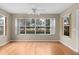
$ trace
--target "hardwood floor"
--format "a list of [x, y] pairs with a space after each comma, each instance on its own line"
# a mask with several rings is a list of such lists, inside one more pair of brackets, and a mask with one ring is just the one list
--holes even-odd
[[8, 43], [8, 44], [1, 47], [0, 48], [0, 55], [74, 55], [78, 54], [68, 48], [62, 44], [58, 42], [12, 42]]

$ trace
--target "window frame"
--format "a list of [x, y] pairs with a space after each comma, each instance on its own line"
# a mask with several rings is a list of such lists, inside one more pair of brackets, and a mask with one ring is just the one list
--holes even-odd
[[5, 20], [7, 19], [5, 19], [6, 16], [0, 14], [0, 16], [3, 16], [4, 18], [3, 20], [4, 24], [2, 25], [3, 29], [3, 34], [1, 35], [0, 36], [5, 36], [6, 35], [5, 32]]
[[[50, 34], [46, 34], [46, 30], [44, 31], [45, 33], [44, 34], [36, 34], [36, 19], [45, 19], [46, 20], [47, 19], [53, 20], [54, 19], [55, 20], [55, 26], [54, 29], [56, 30], [56, 18], [15, 18], [15, 33], [16, 33], [16, 35], [52, 35], [52, 34], [55, 35], [55, 32], [53, 33], [50, 32]], [[20, 19], [34, 19], [35, 20], [35, 34], [28, 34], [26, 33], [26, 28], [25, 28], [25, 34], [22, 34], [20, 33], [20, 27], [19, 27], [19, 34], [17, 34], [17, 20], [20, 20]], [[51, 26], [50, 26], [50, 31], [51, 31]], [[25, 25], [25, 27], [27, 26]], [[46, 21], [45, 21], [46, 24]], [[51, 23], [51, 22], [50, 22]], [[25, 23], [26, 24], [26, 23]], [[20, 26], [20, 25], [19, 25]], [[46, 26], [45, 26], [46, 27]]]
[[[72, 17], [72, 13], [69, 13], [63, 16], [63, 36], [64, 35], [66, 37], [71, 38], [71, 29], [72, 25], [71, 27]], [[69, 27], [69, 32], [68, 30], [69, 34], [70, 35], [65, 35], [64, 33], [65, 33], [64, 29], [66, 29], [64, 27], [67, 26]], [[65, 22], [64, 21], [65, 16], [66, 18], [70, 18], [69, 21], [69, 25], [64, 25]]]

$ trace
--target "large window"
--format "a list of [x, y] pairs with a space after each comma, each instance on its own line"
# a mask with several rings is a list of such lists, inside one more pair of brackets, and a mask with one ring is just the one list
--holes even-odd
[[41, 19], [43, 18], [39, 19], [35, 18], [37, 19], [18, 19], [15, 21], [16, 25], [15, 23], [16, 28], [17, 32], [16, 30], [17, 34], [55, 34], [55, 18], [51, 19]]
[[0, 35], [5, 35], [5, 17], [4, 16], [0, 16]]

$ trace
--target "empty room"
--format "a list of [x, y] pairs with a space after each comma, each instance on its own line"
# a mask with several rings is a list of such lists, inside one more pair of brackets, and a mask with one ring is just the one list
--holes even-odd
[[0, 3], [0, 55], [78, 55], [79, 53], [79, 30], [78, 32], [79, 28], [79, 4], [77, 3]]

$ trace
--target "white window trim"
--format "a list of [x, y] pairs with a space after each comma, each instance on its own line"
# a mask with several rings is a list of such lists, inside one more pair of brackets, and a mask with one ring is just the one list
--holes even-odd
[[[66, 38], [70, 39], [70, 35], [68, 36], [64, 35], [64, 25], [65, 27], [64, 23], [64, 18], [63, 20], [63, 33], [64, 37], [68, 37]], [[63, 18], [65, 17], [69, 17], [70, 13], [68, 13], [68, 14], [63, 16]], [[71, 26], [70, 24], [69, 27]], [[70, 22], [71, 22], [71, 21], [70, 20]], [[70, 31], [69, 30], [69, 32], [70, 32]]]
[[[18, 20], [18, 19], [35, 19], [35, 25], [36, 25], [36, 19], [41, 19], [41, 18], [15, 18], [15, 22], [16, 24], [15, 24], [15, 33], [16, 33], [16, 35], [52, 35], [52, 34], [55, 35], [55, 32], [54, 33], [46, 34], [45, 32], [44, 34], [36, 34], [36, 30], [35, 30], [35, 34], [26, 34], [26, 32], [25, 32], [25, 34], [22, 34], [20, 33], [20, 27], [19, 27], [19, 34], [17, 34], [17, 27], [16, 26], [17, 26], [16, 20]], [[50, 19], [51, 20], [52, 19], [53, 20], [53, 19], [55, 20], [55, 27], [56, 27], [56, 18], [42, 18], [42, 19]], [[35, 29], [36, 29], [36, 26], [35, 26]], [[56, 30], [56, 29], [54, 28]], [[19, 25], [20, 26], [20, 25]], [[50, 27], [51, 28], [51, 27]], [[26, 31], [26, 30], [25, 31]], [[46, 32], [46, 31], [45, 31]], [[51, 32], [51, 31], [50, 32]]]
[[4, 17], [4, 37], [5, 35], [5, 15]]
[[78, 32], [79, 28], [79, 25], [78, 27], [79, 21], [79, 9], [77, 9], [76, 12], [76, 42], [77, 42], [76, 46], [79, 51], [78, 42], [79, 44], [79, 30]]
[[5, 16], [4, 15], [0, 15], [4, 17], [3, 21], [4, 23], [2, 26], [3, 26], [3, 34], [1, 35], [0, 36], [5, 36], [5, 20]]

